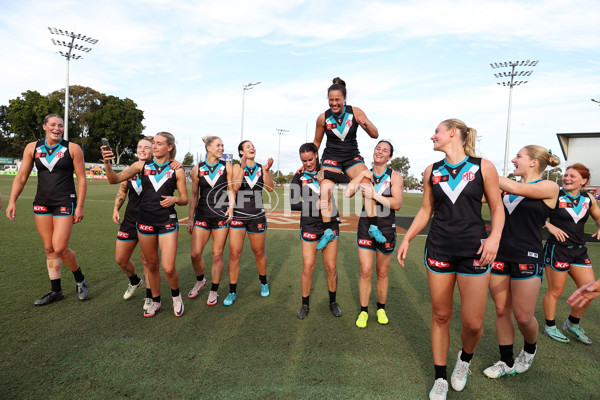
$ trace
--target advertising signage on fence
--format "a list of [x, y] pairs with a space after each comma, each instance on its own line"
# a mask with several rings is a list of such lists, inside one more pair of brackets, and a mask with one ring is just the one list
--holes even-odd
[[0, 157], [0, 164], [14, 164], [14, 158], [6, 157]]

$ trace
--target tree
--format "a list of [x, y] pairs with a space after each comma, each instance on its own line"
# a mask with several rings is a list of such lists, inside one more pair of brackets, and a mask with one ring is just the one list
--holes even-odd
[[85, 155], [86, 159], [101, 159], [100, 147], [101, 138], [105, 137], [109, 140], [116, 159], [116, 164], [125, 163], [129, 163], [134, 160], [136, 150], [137, 142], [142, 138], [141, 134], [144, 128], [142, 121], [144, 119], [142, 111], [138, 109], [136, 103], [129, 99], [121, 99], [115, 96], [109, 95], [102, 100], [100, 109], [95, 112], [90, 121], [90, 129], [89, 133], [90, 141], [94, 147], [88, 148]]
[[403, 177], [408, 177], [409, 175], [410, 164], [408, 158], [404, 156], [400, 157], [397, 157], [392, 159], [389, 163], [390, 168], [395, 171], [399, 172]]
[[185, 154], [182, 164], [185, 165], [192, 165], [194, 164], [194, 160], [193, 155], [189, 152]]
[[22, 149], [26, 143], [38, 140], [44, 137], [44, 132], [42, 127], [44, 117], [52, 112], [62, 116], [64, 110], [57, 100], [52, 100], [36, 91], [22, 92], [22, 96], [9, 101], [9, 105], [6, 110], [6, 119], [9, 125], [14, 138]]
[[[75, 142], [79, 143], [84, 150], [88, 144], [89, 125], [94, 113], [100, 109], [102, 102], [107, 96], [91, 88], [77, 85], [69, 86], [69, 138]], [[62, 89], [48, 94], [50, 100], [59, 102], [64, 109], [64, 103], [65, 91]]]
[[547, 170], [542, 173], [542, 178], [556, 182], [559, 186], [562, 186], [562, 169], [559, 167], [554, 167], [553, 169]]

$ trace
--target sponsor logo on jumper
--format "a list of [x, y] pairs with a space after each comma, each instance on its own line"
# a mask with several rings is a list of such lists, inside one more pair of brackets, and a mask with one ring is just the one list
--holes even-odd
[[[586, 216], [590, 205], [590, 201], [589, 197], [585, 197], [580, 202], [579, 199], [573, 200], [573, 202], [570, 202], [568, 196], [559, 196], [559, 207], [564, 209], [571, 217], [575, 223], [577, 223]], [[562, 207], [562, 203], [566, 203], [566, 206]]]
[[[353, 114], [345, 113], [344, 116], [344, 120], [338, 121], [340, 123], [337, 123], [333, 116], [329, 117], [326, 121], [327, 130], [328, 130], [342, 141], [344, 141], [349, 131], [353, 124], [352, 122], [353, 118]], [[343, 126], [343, 130], [341, 132], [340, 130]]]
[[474, 180], [475, 178], [475, 174], [472, 172], [468, 171], [464, 173], [461, 180], [469, 182]]
[[67, 150], [67, 148], [61, 145], [57, 144], [55, 149], [49, 149], [44, 146], [46, 145], [36, 148], [35, 157], [51, 172], [56, 165], [58, 161], [64, 157]]
[[[436, 170], [432, 171], [434, 184], [438, 184], [443, 191], [454, 204], [470, 180], [464, 179], [465, 175], [468, 177], [472, 175], [474, 180], [476, 172], [479, 171], [479, 166], [467, 162], [458, 167], [450, 167], [445, 164]], [[463, 169], [468, 168], [461, 176], [460, 174], [461, 170], [465, 170]], [[448, 168], [454, 168], [451, 170]]]

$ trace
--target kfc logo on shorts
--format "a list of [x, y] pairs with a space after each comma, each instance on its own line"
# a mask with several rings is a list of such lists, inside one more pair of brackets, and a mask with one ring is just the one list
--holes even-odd
[[47, 208], [44, 206], [34, 206], [33, 208], [34, 212], [47, 212]]
[[323, 160], [323, 165], [327, 165], [336, 166], [338, 165], [338, 162], [337, 161], [326, 159], [328, 160]]
[[154, 227], [149, 225], [139, 224], [138, 227], [139, 230], [145, 232], [154, 232]]
[[317, 238], [317, 235], [312, 233], [307, 232], [303, 232], [302, 235], [302, 237], [303, 239], [314, 240]]
[[242, 221], [232, 220], [230, 223], [231, 226], [242, 226], [243, 224], [243, 222]]
[[372, 246], [372, 241], [367, 239], [358, 239], [358, 245], [367, 246]]
[[473, 172], [469, 171], [468, 171], [463, 174], [462, 179], [463, 181], [468, 182], [472, 181], [475, 179], [475, 175]]
[[555, 262], [555, 268], [562, 269], [567, 268], [571, 265], [567, 262]]
[[445, 268], [450, 266], [449, 262], [444, 262], [436, 260], [429, 258], [427, 258], [428, 264], [431, 266], [441, 268]]
[[503, 271], [504, 269], [504, 263], [500, 262], [493, 262], [492, 265], [492, 269], [500, 271]]
[[125, 239], [129, 238], [129, 233], [124, 232], [120, 231], [118, 231], [117, 237], [120, 238]]
[[207, 227], [207, 225], [206, 221], [195, 221], [195, 226], [202, 227]]

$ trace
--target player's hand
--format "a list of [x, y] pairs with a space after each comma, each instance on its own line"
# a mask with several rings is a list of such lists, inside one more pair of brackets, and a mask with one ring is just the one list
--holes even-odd
[[499, 239], [488, 237], [481, 245], [476, 254], [481, 254], [479, 261], [480, 265], [484, 266], [490, 264], [495, 261], [499, 245]]
[[398, 248], [397, 259], [400, 265], [404, 268], [405, 266], [405, 261], [409, 247], [409, 243], [407, 240], [403, 240], [401, 243], [400, 247]]
[[186, 228], [189, 234], [192, 234], [194, 227], [194, 221], [192, 217], [190, 220], [189, 218], [187, 224]]
[[600, 295], [600, 283], [596, 281], [593, 282], [590, 282], [582, 286], [578, 289], [571, 295], [566, 303], [574, 307], [578, 307], [582, 308], [589, 304], [592, 300]]
[[115, 210], [117, 209], [113, 210], [113, 214], [112, 219], [115, 224], [120, 225], [120, 215], [119, 210]]
[[81, 207], [76, 207], [73, 217], [73, 223], [76, 224], [82, 221], [84, 216], [83, 208]]
[[110, 149], [106, 146], [101, 146], [103, 160], [105, 163], [115, 159], [114, 155], [111, 149]]
[[269, 171], [272, 166], [274, 161], [273, 162], [273, 158], [268, 158], [266, 165], [264, 167], [265, 171]]
[[226, 221], [226, 223], [228, 223], [232, 220], [233, 216], [233, 207], [229, 207], [227, 211], [225, 212], [225, 216], [229, 217], [228, 218]]
[[553, 235], [561, 242], [565, 242], [565, 240], [570, 237], [562, 230], [555, 226], [548, 226], [548, 231]]
[[242, 171], [244, 170], [247, 165], [247, 156], [245, 153], [240, 159], [240, 166]]
[[15, 221], [16, 213], [16, 206], [14, 203], [10, 203], [10, 201], [6, 209], [6, 215], [9, 220], [14, 221]]
[[164, 200], [160, 201], [160, 205], [164, 208], [167, 208], [173, 206], [175, 203], [176, 205], [176, 197], [174, 196], [163, 196], [165, 195], [161, 196], [163, 199]]
[[175, 171], [182, 168], [183, 167], [181, 163], [179, 161], [175, 160], [174, 160], [170, 162], [170, 168]]
[[367, 199], [373, 199], [375, 195], [375, 191], [373, 185], [369, 183], [361, 183], [360, 186], [363, 197]]

